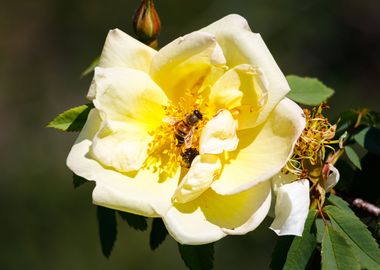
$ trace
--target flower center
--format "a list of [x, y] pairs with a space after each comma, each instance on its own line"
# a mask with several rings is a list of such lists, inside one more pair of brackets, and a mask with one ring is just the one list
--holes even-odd
[[201, 97], [188, 93], [177, 102], [164, 107], [165, 112], [165, 116], [162, 120], [162, 124], [157, 129], [152, 132], [153, 139], [148, 146], [148, 157], [143, 166], [156, 172], [159, 172], [160, 176], [171, 176], [177, 171], [178, 167], [189, 168], [193, 160], [199, 153], [199, 144], [200, 134], [202, 129], [208, 120], [207, 116], [204, 114], [205, 106]]

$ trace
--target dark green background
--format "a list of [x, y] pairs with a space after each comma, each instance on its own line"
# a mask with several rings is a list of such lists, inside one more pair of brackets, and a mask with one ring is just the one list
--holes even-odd
[[[70, 107], [86, 103], [85, 97], [91, 77], [80, 79], [81, 72], [100, 52], [108, 30], [117, 27], [131, 34], [131, 19], [139, 1], [115, 0], [102, 1], [98, 0], [1, 0], [0, 7], [0, 179], [0, 269], [180, 269], [184, 268], [177, 251], [175, 242], [170, 238], [155, 253], [149, 250], [147, 233], [135, 232], [119, 221], [119, 234], [115, 249], [109, 261], [102, 257], [98, 240], [95, 208], [91, 203], [92, 185], [86, 185], [77, 190], [72, 187], [71, 174], [65, 165], [65, 160], [76, 134], [64, 134], [44, 127], [55, 115]], [[197, 29], [230, 13], [239, 13], [247, 18], [253, 30], [261, 33], [272, 53], [285, 74], [298, 74], [318, 77], [337, 91], [331, 102], [331, 116], [351, 107], [366, 106], [380, 111], [379, 77], [380, 73], [380, 5], [378, 0], [314, 1], [270, 1], [266, 0], [246, 1], [241, 0], [199, 1], [160, 0], [156, 2], [163, 26], [161, 45], [165, 44], [176, 37]], [[276, 237], [268, 228], [269, 220], [257, 230], [245, 236], [226, 238], [216, 244], [216, 269], [267, 269]]]

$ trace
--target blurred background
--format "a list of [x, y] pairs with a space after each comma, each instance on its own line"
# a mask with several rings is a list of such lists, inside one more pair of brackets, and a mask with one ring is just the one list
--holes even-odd
[[[132, 35], [131, 20], [140, 0], [12, 0], [1, 0], [0, 15], [0, 173], [0, 269], [185, 269], [178, 253], [176, 243], [168, 238], [157, 251], [151, 252], [148, 246], [148, 233], [135, 232], [119, 220], [119, 233], [114, 252], [108, 260], [102, 256], [97, 231], [96, 210], [91, 201], [92, 184], [85, 185], [74, 191], [72, 184], [72, 175], [65, 165], [65, 159], [77, 134], [65, 134], [44, 127], [56, 115], [64, 110], [84, 103], [91, 77], [80, 78], [81, 73], [101, 51], [108, 30], [117, 27]], [[180, 1], [176, 0], [157, 0], [156, 4], [163, 26], [160, 42], [161, 46], [179, 36], [202, 27], [230, 13], [237, 13], [246, 17], [255, 32], [260, 32], [284, 73], [317, 77], [337, 92], [331, 100], [329, 113], [332, 118], [340, 112], [349, 108], [364, 107], [380, 110], [380, 93], [379, 89], [380, 67], [380, 2], [376, 0], [359, 1], [353, 0], [340, 1], [250, 0], [207, 0]], [[266, 220], [259, 229], [243, 237], [228, 237], [216, 243], [215, 269], [268, 269], [272, 250], [276, 240], [274, 233], [267, 228], [271, 220]]]

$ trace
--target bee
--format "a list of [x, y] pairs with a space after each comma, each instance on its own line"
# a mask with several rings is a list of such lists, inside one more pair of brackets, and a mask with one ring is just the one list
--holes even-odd
[[[197, 149], [192, 147], [192, 140], [194, 131], [196, 128], [199, 121], [203, 119], [202, 113], [198, 110], [194, 110], [188, 114], [183, 119], [169, 118], [164, 121], [174, 126], [174, 136], [177, 141], [176, 147], [181, 147], [182, 152], [181, 155], [184, 167], [190, 168], [191, 164], [193, 160], [199, 153]], [[182, 148], [183, 144], [185, 147], [185, 149]]]
[[192, 113], [186, 115], [184, 119], [179, 119], [174, 117], [170, 118], [167, 118], [163, 121], [170, 123], [169, 124], [174, 126], [174, 135], [177, 141], [177, 147], [181, 147], [184, 143], [186, 147], [186, 149], [191, 147], [192, 141], [192, 136], [196, 127], [198, 122], [203, 119], [203, 117], [202, 113], [198, 110], [193, 110]]
[[187, 148], [181, 155], [182, 157], [183, 165], [184, 167], [189, 168], [191, 167], [191, 164], [194, 159], [199, 153], [197, 149], [195, 148], [189, 147], [191, 148]]

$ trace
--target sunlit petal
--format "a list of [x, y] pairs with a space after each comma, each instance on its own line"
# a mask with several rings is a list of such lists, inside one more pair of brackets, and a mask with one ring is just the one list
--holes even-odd
[[97, 110], [93, 109], [90, 113], [87, 122], [71, 150], [67, 159], [67, 166], [76, 174], [86, 179], [91, 180], [96, 182], [96, 186], [93, 192], [93, 202], [96, 204], [118, 210], [129, 212], [146, 216], [158, 216], [158, 212], [164, 212], [171, 206], [171, 198], [177, 186], [179, 175], [179, 169], [172, 177], [162, 178], [156, 173], [143, 169], [135, 173], [123, 173], [104, 167], [90, 155], [90, 150], [92, 140], [101, 125], [101, 119]]
[[231, 151], [235, 150], [238, 144], [238, 138], [236, 132], [237, 125], [236, 121], [228, 110], [222, 110], [206, 124], [202, 131], [200, 139], [200, 154], [218, 154], [224, 151]]
[[249, 188], [263, 181], [268, 180], [280, 171], [284, 166], [292, 153], [293, 148], [305, 125], [305, 119], [302, 111], [300, 107], [292, 101], [288, 99], [284, 99], [278, 105], [264, 124], [256, 128], [243, 130], [238, 132], [239, 143], [237, 149], [233, 152], [228, 152], [222, 160], [223, 168], [219, 179], [213, 182], [212, 187], [215, 191], [221, 194], [233, 194]]
[[183, 244], [203, 244], [216, 241], [221, 238], [229, 234], [244, 234], [255, 229], [264, 219], [268, 212], [270, 206], [271, 196], [270, 185], [268, 181], [241, 193], [224, 196], [216, 193], [210, 189], [205, 192], [197, 199], [185, 204], [175, 204], [167, 213], [163, 214], [163, 218], [170, 234], [178, 241]]

